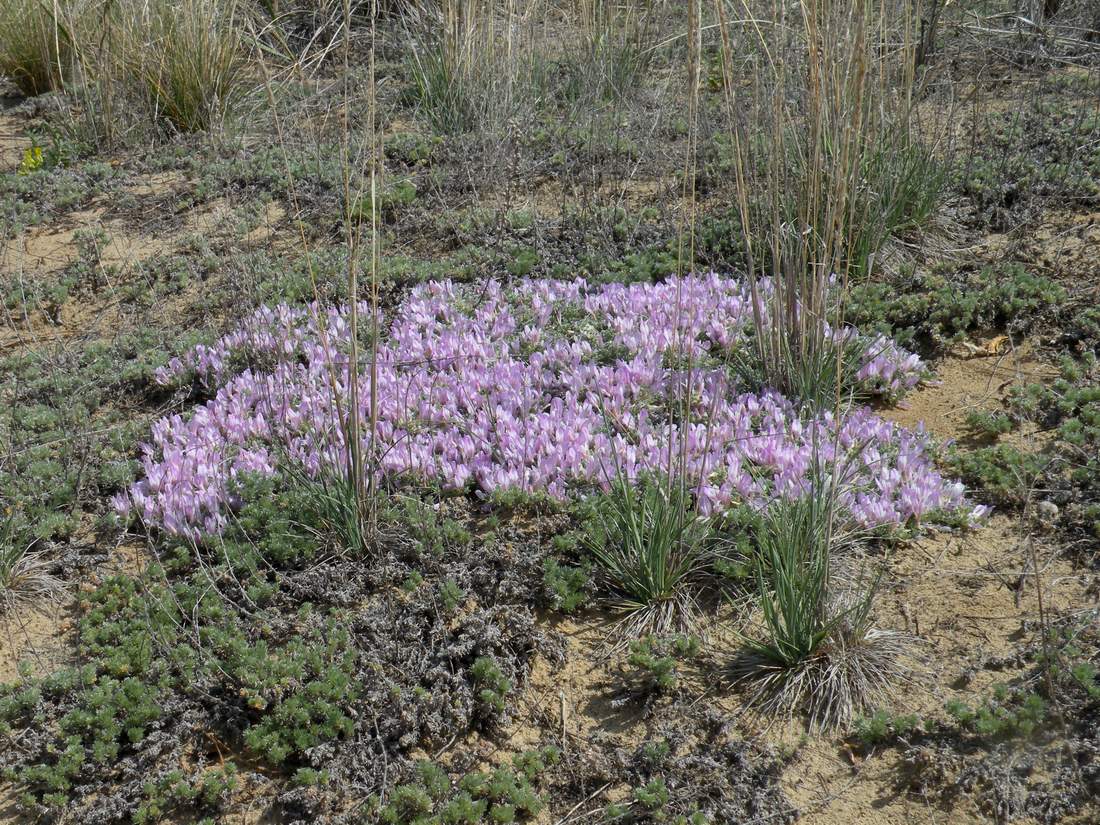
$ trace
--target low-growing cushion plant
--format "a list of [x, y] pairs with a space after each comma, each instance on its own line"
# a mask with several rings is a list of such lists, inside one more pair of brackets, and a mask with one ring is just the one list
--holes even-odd
[[[412, 748], [439, 749], [457, 730], [492, 729], [507, 709], [533, 646], [533, 622], [527, 608], [540, 584], [525, 573], [541, 567], [538, 555], [520, 565], [514, 550], [495, 547], [486, 539], [479, 554], [463, 553], [463, 545], [442, 545], [437, 552], [423, 552], [416, 538], [384, 525], [381, 563], [368, 565], [344, 548], [339, 526], [331, 523], [313, 488], [295, 475], [242, 478], [234, 490], [239, 506], [221, 533], [193, 541], [157, 534], [150, 537], [155, 559], [143, 575], [118, 575], [81, 594], [77, 627], [79, 667], [0, 688], [0, 732], [10, 744], [0, 762], [5, 777], [19, 786], [27, 812], [64, 811], [83, 821], [93, 818], [97, 797], [82, 790], [90, 784], [126, 795], [112, 803], [122, 815], [152, 820], [170, 810], [218, 815], [229, 789], [225, 782], [206, 782], [203, 755], [211, 748], [241, 752], [251, 761], [299, 778], [301, 794], [325, 793], [323, 776], [371, 773], [373, 783], [383, 781], [385, 767], [409, 764]], [[493, 791], [492, 802], [520, 807], [528, 792], [516, 779], [517, 802]], [[210, 799], [181, 792], [179, 782], [210, 788]], [[400, 585], [415, 572], [420, 585], [410, 595]]]
[[546, 768], [559, 760], [561, 754], [555, 747], [518, 754], [509, 765], [483, 772], [472, 772], [462, 776], [454, 784], [444, 770], [434, 763], [425, 760], [417, 763], [414, 775], [406, 783], [396, 786], [384, 804], [376, 799], [370, 801], [364, 822], [380, 822], [386, 825], [478, 825], [482, 823], [508, 823], [529, 821], [543, 811], [544, 803], [537, 789]]
[[965, 267], [926, 272], [906, 270], [889, 279], [860, 282], [851, 286], [845, 305], [845, 318], [864, 331], [877, 330], [903, 346], [931, 353], [940, 352], [971, 334], [1005, 329], [1011, 335], [1027, 334], [1044, 312], [1064, 301], [1067, 292], [1058, 282], [1032, 272], [1018, 262], [974, 269]]
[[630, 669], [624, 675], [626, 697], [620, 701], [639, 701], [648, 702], [660, 696], [674, 693], [680, 685], [680, 664], [696, 657], [702, 646], [698, 637], [681, 634], [673, 637], [663, 638], [647, 635], [629, 644], [629, 652], [626, 663]]
[[[648, 285], [590, 287], [583, 281], [530, 281], [510, 290], [493, 281], [476, 290], [444, 281], [416, 287], [395, 311], [378, 353], [378, 425], [362, 452], [376, 449], [382, 474], [395, 484], [428, 482], [455, 491], [478, 489], [493, 496], [512, 490], [564, 499], [574, 492], [610, 487], [614, 477], [667, 471], [670, 454], [680, 453], [677, 468], [702, 516], [800, 490], [813, 466], [813, 441], [833, 441], [859, 453], [838, 504], [864, 527], [899, 524], [965, 508], [962, 487], [946, 480], [936, 471], [927, 436], [890, 424], [865, 407], [806, 414], [801, 405], [769, 389], [747, 392], [731, 353], [742, 350], [752, 333], [751, 297], [743, 282], [711, 274]], [[347, 337], [347, 313], [341, 308], [263, 308], [213, 346], [197, 348], [158, 374], [164, 385], [200, 383], [213, 397], [188, 419], [175, 415], [156, 424], [144, 461], [145, 479], [115, 501], [118, 507], [172, 533], [195, 536], [223, 529], [230, 506], [229, 479], [244, 472], [271, 473], [278, 456], [286, 456], [311, 476], [347, 465], [347, 449], [333, 411], [331, 379], [333, 348]], [[855, 381], [866, 396], [898, 394], [920, 382], [924, 369], [916, 356], [848, 328], [843, 337], [864, 342]], [[362, 421], [370, 421], [369, 392], [360, 393]]]

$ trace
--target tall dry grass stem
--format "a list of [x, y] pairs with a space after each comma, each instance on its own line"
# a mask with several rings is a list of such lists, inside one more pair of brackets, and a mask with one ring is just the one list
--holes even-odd
[[942, 183], [931, 154], [916, 140], [911, 127], [915, 75], [912, 15], [891, 16], [894, 12], [869, 0], [803, 0], [794, 6], [774, 0], [760, 10], [742, 0], [738, 19], [732, 22], [724, 0], [714, 0], [722, 52], [722, 76], [734, 162], [735, 209], [753, 302], [756, 354], [769, 384], [782, 392], [819, 408], [842, 403], [842, 348], [829, 330], [843, 327], [843, 298], [851, 277], [869, 278], [888, 236], [921, 222], [934, 208]]
[[[344, 466], [315, 480], [325, 501], [318, 502], [340, 514], [341, 532], [349, 537], [349, 549], [364, 555], [376, 544], [379, 485], [377, 467], [378, 347], [381, 332], [379, 317], [380, 224], [379, 203], [383, 177], [382, 155], [377, 124], [377, 93], [375, 71], [376, 44], [373, 24], [368, 59], [366, 140], [358, 141], [350, 119], [355, 100], [351, 69], [352, 33], [345, 25], [339, 44], [342, 66], [339, 149], [344, 238], [347, 260], [345, 271], [349, 332], [347, 367], [339, 370], [338, 346], [326, 324], [318, 275], [301, 206], [296, 193], [297, 178], [288, 148], [288, 133], [277, 105], [276, 84], [266, 64], [261, 62], [262, 81], [272, 115], [295, 222], [317, 311], [313, 315], [324, 355], [332, 410], [346, 450]], [[370, 383], [367, 443], [365, 453], [361, 397], [360, 286], [360, 258], [366, 209], [370, 210], [370, 341], [369, 345]], [[350, 0], [342, 0], [345, 19], [350, 19]], [[292, 68], [296, 74], [303, 74], [307, 66], [300, 61]], [[372, 2], [371, 14], [376, 23], [377, 4]], [[316, 135], [318, 155], [323, 151], [320, 136]]]
[[[851, 277], [869, 277], [888, 234], [902, 228], [935, 200], [909, 132], [915, 74], [914, 47], [908, 35], [897, 46], [895, 8], [869, 0], [802, 0], [794, 5], [774, 0], [756, 6], [742, 0], [734, 23], [723, 0], [714, 0], [722, 53], [722, 79], [734, 158], [735, 207], [753, 306], [755, 361], [764, 383], [788, 396], [814, 416], [829, 409], [837, 418], [844, 414], [853, 366], [844, 321], [843, 302]], [[883, 697], [910, 672], [905, 661], [908, 638], [872, 627], [871, 611], [877, 583], [863, 576], [836, 580], [837, 553], [844, 555], [854, 539], [838, 529], [840, 479], [845, 478], [839, 445], [831, 445], [838, 458], [816, 472], [801, 497], [774, 501], [763, 513], [756, 534], [754, 573], [762, 629], [756, 638], [745, 637], [734, 671], [750, 684], [750, 705], [773, 711], [807, 711], [812, 724], [835, 726]], [[911, 15], [904, 10], [899, 26], [904, 33], [912, 30]]]

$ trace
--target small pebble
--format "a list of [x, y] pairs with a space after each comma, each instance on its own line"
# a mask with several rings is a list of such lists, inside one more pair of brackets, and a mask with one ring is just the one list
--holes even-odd
[[1037, 508], [1040, 518], [1046, 521], [1052, 521], [1056, 519], [1059, 513], [1059, 509], [1057, 505], [1047, 499], [1039, 502]]

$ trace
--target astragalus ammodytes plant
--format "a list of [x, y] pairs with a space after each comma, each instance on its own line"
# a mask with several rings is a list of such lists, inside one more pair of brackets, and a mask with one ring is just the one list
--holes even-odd
[[[471, 288], [438, 281], [419, 286], [397, 307], [378, 348], [377, 446], [382, 472], [390, 485], [430, 482], [444, 488], [485, 494], [511, 489], [546, 492], [559, 499], [609, 486], [612, 455], [617, 474], [629, 480], [668, 467], [669, 444], [676, 444], [677, 464], [701, 514], [717, 513], [742, 502], [758, 506], [776, 497], [797, 497], [807, 490], [818, 467], [844, 457], [837, 506], [863, 529], [911, 524], [941, 514], [967, 518], [963, 488], [936, 472], [927, 435], [887, 422], [866, 407], [811, 413], [773, 391], [743, 392], [732, 364], [752, 326], [750, 298], [742, 281], [713, 274], [651, 284], [589, 286], [584, 280], [520, 282], [510, 289], [494, 281]], [[239, 329], [209, 346], [199, 346], [158, 374], [162, 383], [196, 381], [213, 397], [187, 417], [176, 415], [157, 421], [143, 455], [144, 478], [116, 501], [117, 507], [166, 532], [192, 536], [221, 531], [233, 502], [232, 480], [243, 473], [272, 473], [281, 462], [290, 462], [309, 475], [346, 466], [346, 447], [332, 394], [342, 394], [348, 332], [344, 308], [277, 307], [257, 310]], [[923, 365], [915, 355], [851, 331], [839, 331], [865, 352], [852, 389], [863, 397], [899, 395], [922, 380]], [[687, 403], [668, 404], [688, 386]], [[362, 405], [373, 393], [361, 388]]]

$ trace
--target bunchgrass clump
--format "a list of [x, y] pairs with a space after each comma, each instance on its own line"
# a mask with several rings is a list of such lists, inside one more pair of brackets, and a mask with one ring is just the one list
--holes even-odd
[[[723, 79], [734, 157], [737, 223], [753, 298], [756, 355], [769, 387], [818, 407], [837, 401], [843, 392], [843, 346], [829, 329], [843, 327], [842, 305], [832, 301], [836, 284], [845, 292], [850, 278], [867, 278], [889, 236], [918, 225], [932, 213], [945, 179], [930, 151], [921, 145], [911, 125], [912, 78], [877, 55], [878, 37], [874, 3], [810, 0], [796, 5], [772, 4], [768, 21], [737, 21], [744, 28], [728, 27], [721, 8]], [[738, 74], [755, 78], [746, 104], [740, 97]]]
[[525, 27], [529, 21], [515, 6], [502, 10], [485, 0], [443, 0], [428, 16], [406, 15], [412, 45], [409, 66], [412, 83], [411, 96], [435, 131], [444, 135], [477, 131], [491, 134], [502, 128], [538, 98], [533, 91], [539, 64], [526, 41]]
[[607, 3], [600, 0], [582, 0], [577, 5], [578, 31], [568, 68], [568, 79], [563, 91], [567, 99], [617, 101], [630, 96], [639, 86], [639, 79], [644, 76], [654, 57], [655, 49], [651, 42], [656, 27], [654, 9], [650, 2]]
[[64, 592], [64, 584], [51, 573], [49, 561], [42, 553], [33, 551], [27, 546], [11, 542], [0, 527], [0, 612], [22, 604], [40, 604], [42, 600], [57, 598]]
[[697, 580], [708, 566], [712, 555], [710, 522], [692, 509], [688, 492], [667, 477], [649, 477], [637, 485], [618, 475], [596, 509], [593, 530], [586, 545], [596, 561], [605, 584], [612, 593], [611, 605], [625, 615], [619, 626], [624, 635], [635, 636], [645, 633], [664, 635], [690, 628], [696, 608]]
[[337, 553], [362, 558], [370, 551], [371, 537], [354, 487], [345, 476], [336, 471], [321, 472], [312, 478], [296, 469], [291, 471], [303, 495], [311, 501], [311, 511], [315, 513], [320, 529], [317, 534], [338, 537], [340, 547], [335, 548]]
[[473, 128], [476, 122], [475, 87], [471, 88], [473, 81], [465, 75], [467, 70], [450, 56], [450, 51], [440, 44], [433, 44], [414, 52], [412, 65], [411, 63], [416, 98], [436, 132], [447, 134], [463, 132]]
[[37, 95], [60, 88], [71, 67], [72, 57], [71, 34], [63, 12], [73, 5], [71, 0], [57, 4], [47, 0], [1, 0], [0, 5], [0, 74], [11, 78], [25, 95]]
[[64, 584], [49, 572], [50, 564], [45, 555], [32, 549], [33, 545], [13, 509], [9, 507], [7, 514], [0, 519], [0, 612], [20, 604], [35, 604], [44, 599], [56, 598], [64, 592]]
[[906, 660], [911, 646], [908, 635], [874, 628], [870, 616], [877, 583], [861, 574], [853, 578], [837, 576], [836, 550], [852, 550], [853, 537], [838, 533], [832, 479], [820, 477], [810, 491], [799, 498], [776, 500], [764, 513], [757, 530], [757, 549], [754, 560], [758, 603], [763, 618], [761, 635], [743, 638], [744, 649], [734, 663], [735, 678], [750, 685], [749, 703], [763, 711], [785, 713], [806, 712], [812, 725], [829, 727], [848, 722], [861, 709], [884, 704], [892, 689], [911, 672]]
[[243, 13], [235, 0], [182, 0], [175, 2], [158, 1], [142, 6], [125, 6], [120, 11], [117, 22], [121, 76], [136, 98], [143, 102], [152, 121], [182, 132], [206, 131], [218, 126], [243, 94], [248, 82], [247, 52], [240, 20]]

